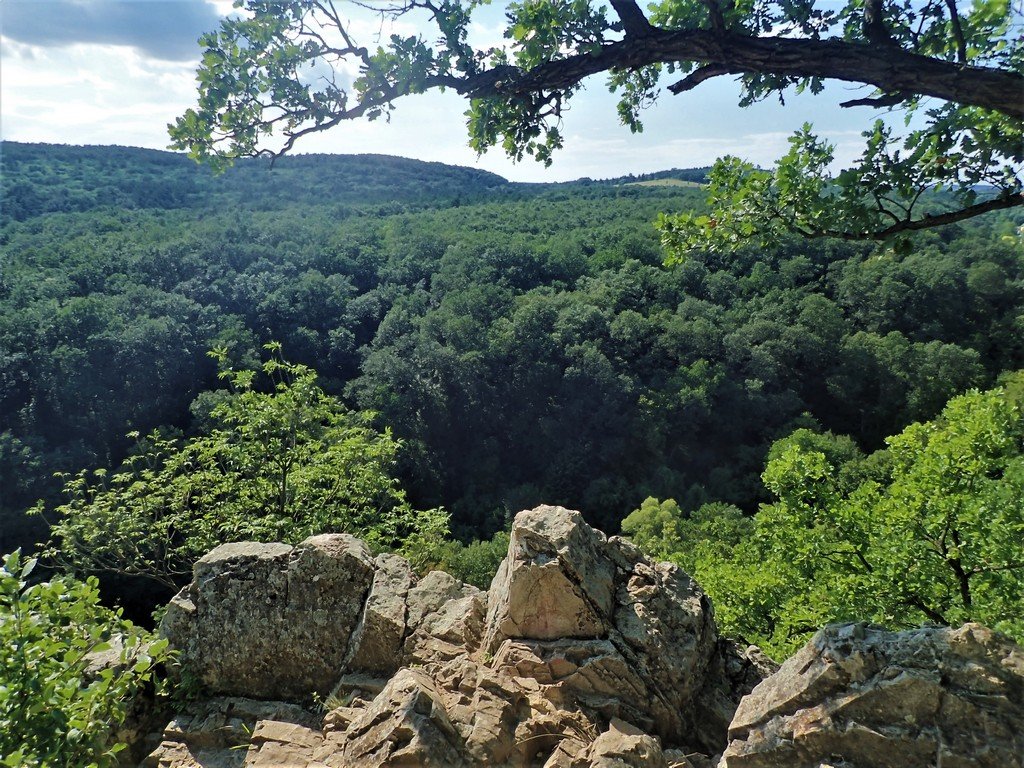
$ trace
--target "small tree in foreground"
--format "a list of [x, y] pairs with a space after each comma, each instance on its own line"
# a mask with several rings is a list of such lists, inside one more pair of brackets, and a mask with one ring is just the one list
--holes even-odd
[[[28, 580], [36, 561], [24, 561], [17, 551], [5, 557], [0, 569], [0, 765], [12, 768], [103, 768], [117, 764], [116, 754], [125, 747], [111, 742], [116, 730], [124, 720], [133, 697], [152, 680], [155, 666], [167, 659], [166, 641], [157, 641], [100, 604], [96, 580], [81, 582], [63, 576], [31, 585]], [[113, 641], [121, 648], [117, 664], [90, 670], [91, 654], [111, 650]]]
[[318, 386], [314, 370], [282, 360], [279, 345], [269, 345], [272, 356], [262, 367], [273, 386], [268, 393], [257, 388], [257, 371], [224, 370], [220, 375], [232, 388], [210, 412], [211, 428], [208, 434], [184, 440], [157, 430], [144, 438], [119, 471], [83, 471], [68, 479], [65, 490], [68, 501], [59, 508], [47, 554], [68, 567], [86, 573], [109, 572], [147, 577], [172, 587], [187, 581], [194, 561], [220, 543], [245, 540], [297, 542], [310, 535], [327, 532], [352, 532], [377, 549], [401, 549], [441, 540], [447, 534], [448, 518], [442, 510], [414, 511], [391, 473], [399, 446], [388, 430], [378, 431], [369, 425], [373, 414], [352, 412]]
[[978, 620], [1019, 640], [1024, 639], [1024, 423], [1020, 405], [1021, 374], [1016, 374], [1001, 388], [985, 392], [973, 391], [951, 400], [936, 420], [913, 424], [888, 440], [888, 450], [868, 457], [852, 456], [841, 438], [793, 435], [774, 448], [762, 479], [778, 501], [762, 507], [752, 521], [752, 531], [740, 537], [734, 520], [688, 519], [680, 510], [650, 501], [622, 524], [644, 548], [688, 566], [715, 601], [717, 617], [725, 632], [740, 635], [780, 657], [787, 655], [824, 623], [841, 620], [868, 620], [898, 629], [928, 623], [951, 625]]

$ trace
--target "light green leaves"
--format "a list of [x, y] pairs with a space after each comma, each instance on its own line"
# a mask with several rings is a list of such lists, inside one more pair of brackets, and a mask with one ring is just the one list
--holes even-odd
[[686, 515], [672, 502], [649, 500], [623, 522], [623, 529], [647, 552], [674, 560], [690, 570], [714, 599], [719, 622], [726, 634], [737, 634], [780, 657], [789, 654], [823, 623], [844, 620], [869, 620], [898, 629], [926, 622], [955, 625], [976, 620], [1019, 638], [1024, 636], [1024, 421], [1019, 400], [1021, 373], [1007, 378], [1007, 387], [955, 397], [936, 420], [914, 424], [890, 439], [884, 460], [864, 457], [845, 439], [799, 431], [773, 448], [762, 479], [777, 501], [762, 507], [739, 536], [724, 513]]
[[[188, 579], [193, 562], [221, 542], [249, 540], [295, 542], [319, 532], [349, 532], [364, 538], [372, 547], [394, 549], [415, 544], [420, 537], [439, 538], [447, 533], [447, 515], [439, 510], [413, 511], [391, 473], [399, 445], [387, 430], [380, 432], [369, 425], [373, 414], [351, 412], [317, 385], [315, 371], [283, 360], [279, 344], [272, 344], [260, 378], [254, 371], [225, 369], [220, 376], [231, 386], [232, 394], [218, 402], [209, 415], [214, 426], [208, 434], [185, 440], [156, 430], [143, 439], [121, 469], [113, 473], [82, 471], [65, 484], [66, 503], [58, 508], [49, 555], [72, 568], [87, 573], [106, 571], [147, 577], [173, 587]], [[212, 354], [225, 364], [226, 352], [218, 349]]]
[[[0, 765], [19, 768], [104, 768], [117, 765], [116, 754], [125, 747], [113, 741], [117, 726], [123, 722], [133, 697], [153, 679], [154, 668], [168, 659], [167, 641], [154, 639], [100, 604], [97, 581], [79, 582], [63, 576], [35, 584], [27, 582], [36, 560], [23, 560], [18, 551], [6, 556], [0, 571]], [[91, 655], [117, 648], [116, 662], [95, 669]]]
[[[1003, 207], [1021, 204], [1022, 131], [1014, 80], [1024, 69], [1021, 40], [1010, 33], [1012, 10], [1008, 0], [987, 0], [957, 9], [954, 4], [887, 2], [873, 18], [860, 0], [838, 6], [813, 0], [714, 2], [663, 0], [646, 9], [625, 1], [616, 7], [622, 17], [586, 0], [525, 0], [508, 3], [503, 46], [474, 48], [470, 34], [477, 2], [397, 3], [382, 10], [382, 18], [403, 18], [418, 34], [393, 35], [372, 52], [353, 39], [351, 26], [330, 0], [245, 0], [243, 16], [225, 19], [217, 32], [203, 36], [198, 103], [169, 127], [174, 147], [221, 168], [237, 157], [288, 151], [299, 138], [350, 119], [386, 117], [402, 97], [432, 89], [453, 89], [468, 97], [469, 145], [480, 153], [498, 146], [518, 162], [528, 155], [547, 165], [563, 143], [562, 117], [590, 75], [608, 72], [610, 90], [619, 94], [617, 117], [635, 133], [643, 129], [639, 113], [659, 98], [662, 72], [687, 74], [669, 89], [681, 94], [714, 77], [738, 76], [740, 107], [771, 97], [786, 98], [791, 90], [820, 94], [832, 78], [879, 89], [843, 107], [903, 110], [909, 127], [900, 133], [877, 121], [865, 134], [865, 150], [859, 160], [845, 168], [834, 167], [833, 148], [805, 127], [792, 138], [792, 148], [770, 172], [746, 166], [731, 158], [721, 160], [712, 174], [708, 216], [668, 215], [660, 221], [671, 263], [699, 250], [733, 250], [746, 241], [773, 242], [783, 233], [890, 241], [905, 249], [907, 232], [948, 223], [940, 214], [956, 212], [953, 221], [985, 212], [974, 207], [977, 185], [987, 185]], [[948, 88], [962, 78], [980, 77], [978, 88]], [[954, 193], [937, 208], [932, 193], [941, 189]], [[940, 96], [948, 101], [925, 107], [924, 96]], [[785, 44], [789, 53], [777, 56], [768, 46]], [[825, 63], [819, 42], [831, 46]]]
[[662, 214], [657, 222], [669, 264], [679, 264], [692, 253], [729, 251], [752, 241], [766, 248], [792, 232], [805, 237], [836, 237], [850, 240], [877, 239], [904, 253], [910, 245], [907, 235], [946, 214], [968, 209], [978, 203], [978, 185], [989, 186], [988, 198], [1011, 202], [1021, 194], [1020, 163], [1024, 161], [1024, 129], [1009, 117], [977, 109], [947, 105], [929, 111], [930, 126], [899, 137], [888, 124], [878, 121], [863, 135], [866, 147], [856, 164], [835, 172], [834, 146], [816, 136], [808, 123], [790, 138], [790, 150], [768, 171], [730, 156], [717, 160], [708, 175], [708, 213], [699, 215], [694, 213]]

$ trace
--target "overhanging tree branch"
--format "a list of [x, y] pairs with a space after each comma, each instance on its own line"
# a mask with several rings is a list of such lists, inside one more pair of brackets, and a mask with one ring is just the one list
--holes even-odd
[[[421, 14], [439, 36], [396, 34], [372, 51], [357, 44], [332, 0], [243, 0], [252, 18], [225, 19], [219, 32], [202, 38], [208, 52], [200, 66], [200, 101], [170, 128], [175, 147], [222, 167], [238, 156], [288, 153], [299, 139], [352, 119], [386, 117], [402, 97], [435, 89], [449, 89], [471, 99], [468, 120], [470, 145], [480, 152], [499, 145], [516, 160], [528, 154], [548, 164], [563, 140], [558, 126], [564, 109], [588, 77], [607, 72], [612, 90], [619, 93], [618, 117], [634, 131], [642, 128], [638, 112], [655, 100], [664, 70], [685, 73], [667, 91], [678, 95], [726, 74], [743, 77], [742, 106], [793, 85], [818, 93], [826, 80], [876, 88], [876, 93], [842, 102], [846, 106], [921, 108], [924, 127], [911, 126], [899, 137], [881, 120], [865, 133], [865, 152], [856, 165], [835, 176], [832, 148], [805, 128], [789, 139], [794, 148], [774, 172], [722, 176], [757, 187], [754, 197], [738, 187], [717, 199], [742, 202], [740, 213], [714, 210], [704, 220], [676, 226], [711, 243], [727, 233], [750, 238], [752, 221], [778, 230], [778, 219], [807, 236], [881, 239], [1023, 204], [1020, 168], [1024, 160], [1024, 77], [1019, 66], [1021, 40], [1007, 40], [1009, 15], [972, 9], [960, 14], [955, 0], [932, 0], [918, 11], [883, 0], [852, 0], [839, 12], [808, 3], [766, 0], [753, 9], [725, 0], [654, 4], [648, 17], [637, 0], [610, 0], [615, 17], [590, 3], [524, 3], [509, 7], [506, 47], [478, 49], [470, 45], [470, 20], [477, 3], [466, 0], [391, 0], [380, 6], [352, 0], [390, 19]], [[960, 210], [912, 219], [911, 212], [922, 192], [938, 187], [949, 189]], [[974, 189], [989, 184], [997, 191], [991, 199], [976, 204]], [[310, 85], [302, 75], [325, 65], [331, 72]], [[281, 137], [276, 152], [262, 146], [271, 133]], [[778, 218], [765, 213], [781, 207]]]
[[897, 235], [915, 231], [919, 231], [962, 221], [993, 211], [1002, 210], [1024, 205], [1024, 195], [1019, 193], [998, 196], [980, 203], [935, 215], [926, 214], [918, 219], [905, 219], [885, 228], [872, 231], [850, 232], [823, 230], [802, 232], [805, 236], [813, 238], [828, 237], [853, 241], [862, 240], [887, 240]]
[[643, 37], [653, 29], [643, 12], [634, 0], [610, 0], [612, 6], [621, 21], [624, 32], [631, 37]]
[[751, 36], [730, 32], [721, 33], [705, 30], [667, 31], [654, 28], [640, 42], [627, 39], [603, 46], [599, 50], [550, 61], [528, 70], [506, 67], [484, 71], [452, 86], [459, 92], [474, 98], [502, 97], [570, 88], [589, 76], [613, 69], [630, 69], [682, 61], [706, 62], [734, 73], [762, 73], [799, 78], [819, 78], [873, 85], [886, 93], [905, 92], [993, 110], [1024, 121], [1024, 76], [1005, 70], [965, 65], [912, 53], [893, 47], [884, 48], [836, 39], [822, 40]]

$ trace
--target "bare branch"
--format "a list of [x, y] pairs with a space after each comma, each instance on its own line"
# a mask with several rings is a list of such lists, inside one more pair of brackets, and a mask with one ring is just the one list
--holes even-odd
[[739, 74], [739, 72], [731, 68], [718, 64], [708, 64], [699, 68], [682, 79], [668, 86], [667, 90], [676, 95], [685, 91], [691, 90], [707, 80], [720, 76], [730, 74]]
[[869, 97], [845, 101], [840, 103], [839, 107], [848, 108], [862, 106], [867, 106], [875, 108], [883, 108], [895, 106], [904, 102], [913, 97], [912, 94], [901, 92], [897, 92], [880, 95], [876, 97]]
[[962, 63], [966, 63], [968, 57], [966, 39], [961, 24], [956, 4], [956, 0], [946, 0], [946, 5], [950, 13], [950, 17], [953, 34], [957, 44], [958, 60]]
[[1018, 193], [1000, 195], [984, 202], [936, 215], [927, 214], [918, 219], [906, 219], [883, 229], [871, 232], [840, 232], [825, 230], [810, 232], [799, 230], [802, 235], [812, 238], [837, 238], [850, 241], [873, 240], [881, 241], [902, 233], [922, 230], [959, 222], [989, 212], [1024, 205], [1024, 194]]
[[875, 45], [890, 46], [894, 44], [890, 33], [884, 21], [884, 15], [883, 0], [865, 0], [863, 14], [862, 28], [865, 38]]
[[907, 605], [918, 608], [932, 621], [937, 624], [948, 626], [949, 623], [943, 615], [931, 608], [919, 597], [915, 595], [911, 595], [904, 601]]
[[708, 10], [712, 28], [716, 31], [724, 33], [726, 26], [722, 10], [717, 0], [701, 0]]

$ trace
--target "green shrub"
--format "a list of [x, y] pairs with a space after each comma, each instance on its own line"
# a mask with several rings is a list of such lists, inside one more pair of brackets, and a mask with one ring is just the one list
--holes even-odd
[[[6, 556], [0, 571], [0, 765], [21, 768], [103, 768], [116, 765], [116, 754], [125, 747], [111, 742], [117, 727], [123, 722], [134, 696], [153, 679], [155, 666], [167, 659], [166, 641], [157, 641], [100, 604], [96, 580], [81, 582], [64, 576], [31, 585], [28, 579], [37, 561], [24, 561], [18, 552]], [[92, 668], [89, 655], [121, 647], [117, 664]]]
[[66, 567], [84, 573], [108, 572], [147, 577], [174, 588], [189, 580], [193, 562], [220, 543], [246, 540], [296, 542], [316, 533], [345, 532], [360, 536], [374, 549], [414, 548], [419, 540], [442, 541], [448, 533], [448, 515], [441, 510], [414, 511], [392, 474], [399, 445], [388, 430], [379, 431], [370, 426], [374, 414], [353, 412], [318, 386], [315, 370], [282, 360], [279, 345], [271, 344], [272, 357], [262, 366], [270, 391], [259, 389], [256, 370], [224, 370], [221, 375], [232, 387], [209, 412], [210, 432], [184, 441], [157, 431], [144, 438], [119, 471], [81, 472], [67, 480], [64, 491], [68, 501], [58, 508], [48, 555]]
[[730, 515], [690, 519], [672, 502], [648, 501], [624, 521], [623, 527], [644, 550], [687, 566], [715, 601], [717, 621], [724, 632], [758, 644], [777, 657], [787, 656], [825, 623], [863, 619], [896, 629], [928, 623], [956, 626], [969, 621], [981, 622], [1024, 641], [1024, 417], [1020, 404], [1024, 373], [1004, 377], [1005, 386], [985, 392], [973, 391], [951, 400], [937, 419], [914, 424], [887, 440], [887, 449], [865, 458], [833, 435], [813, 438], [802, 430], [775, 444], [762, 478], [776, 499], [738, 527]]

